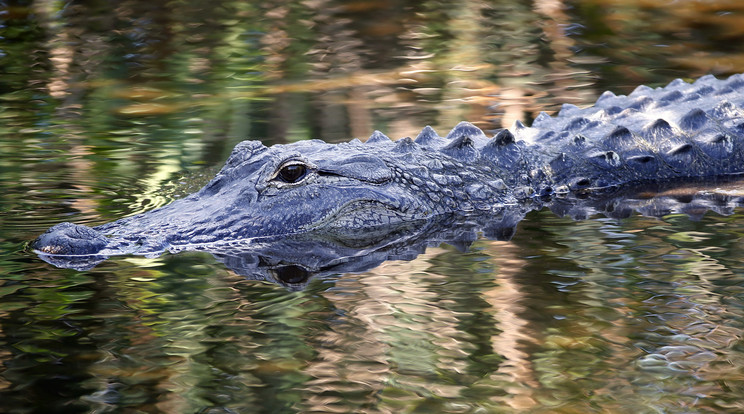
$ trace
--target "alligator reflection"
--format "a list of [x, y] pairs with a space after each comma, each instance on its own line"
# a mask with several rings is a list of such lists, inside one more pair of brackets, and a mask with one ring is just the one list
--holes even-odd
[[[684, 213], [694, 220], [711, 211], [723, 215], [731, 215], [737, 207], [744, 206], [744, 179], [733, 182], [688, 183], [684, 185], [644, 187], [633, 192], [606, 194], [602, 196], [588, 195], [584, 199], [574, 197], [537, 201], [531, 205], [505, 207], [499, 214], [454, 214], [432, 220], [408, 222], [402, 225], [346, 235], [342, 238], [322, 232], [314, 232], [271, 238], [251, 239], [222, 245], [197, 246], [172, 252], [195, 250], [208, 252], [230, 269], [248, 279], [272, 282], [293, 290], [304, 289], [312, 278], [368, 271], [388, 260], [413, 260], [428, 248], [446, 243], [465, 250], [480, 237], [503, 241], [511, 239], [519, 222], [531, 211], [546, 208], [558, 215], [583, 220], [598, 214], [617, 219], [627, 218], [636, 212], [645, 216], [660, 217], [671, 214]], [[82, 256], [49, 255], [37, 252], [43, 260], [58, 267], [88, 270], [109, 257], [100, 255]]]

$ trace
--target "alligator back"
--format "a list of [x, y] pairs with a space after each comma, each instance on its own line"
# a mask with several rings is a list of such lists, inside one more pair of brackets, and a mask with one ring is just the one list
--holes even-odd
[[538, 171], [531, 174], [542, 177], [538, 182], [539, 191], [554, 190], [558, 192], [588, 188], [616, 187], [638, 181], [663, 181], [676, 178], [700, 178], [725, 176], [744, 172], [744, 75], [733, 75], [726, 80], [719, 80], [712, 76], [706, 76], [691, 84], [677, 79], [665, 87], [653, 89], [646, 86], [640, 86], [627, 96], [618, 96], [606, 91], [591, 108], [581, 109], [567, 103], [555, 118], [541, 112], [530, 128], [518, 123], [510, 129], [516, 141], [522, 140], [532, 143], [527, 151]]

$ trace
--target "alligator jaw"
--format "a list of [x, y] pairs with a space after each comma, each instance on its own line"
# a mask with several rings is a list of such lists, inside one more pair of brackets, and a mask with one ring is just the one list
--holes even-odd
[[325, 231], [342, 235], [348, 233], [355, 233], [361, 230], [371, 230], [377, 228], [394, 227], [402, 223], [429, 218], [431, 212], [418, 212], [418, 214], [403, 211], [387, 203], [375, 200], [356, 200], [344, 204], [328, 213], [327, 216], [302, 228], [303, 232], [318, 230]]

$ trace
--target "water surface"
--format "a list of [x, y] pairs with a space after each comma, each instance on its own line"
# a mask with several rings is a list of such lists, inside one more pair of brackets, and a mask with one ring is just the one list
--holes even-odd
[[466, 249], [445, 244], [430, 248], [411, 260], [391, 260], [365, 272], [332, 274], [310, 280], [303, 291], [243, 278], [208, 253], [191, 252], [154, 258], [116, 257], [86, 272], [54, 268], [30, 253], [25, 244], [52, 225], [64, 221], [95, 225], [154, 208], [197, 189], [209, 179], [237, 142], [250, 137], [270, 144], [315, 138], [337, 141], [366, 137], [376, 128], [395, 138], [414, 135], [426, 124], [443, 133], [463, 119], [489, 131], [559, 109], [563, 102], [588, 105], [605, 89], [628, 94], [638, 83], [661, 86], [678, 77], [690, 80], [709, 73], [722, 76], [744, 71], [744, 7], [733, 2], [535, 1], [320, 2], [222, 2], [206, 8], [198, 2], [12, 2], [4, 6], [0, 28], [0, 344], [0, 411], [12, 413], [155, 412], [181, 413], [328, 412], [738, 412], [744, 410], [743, 344], [744, 300], [742, 245], [744, 218], [739, 209], [726, 216], [710, 212], [694, 220], [684, 214], [618, 219], [595, 217], [579, 222], [544, 211], [529, 213], [510, 241], [479, 239]]

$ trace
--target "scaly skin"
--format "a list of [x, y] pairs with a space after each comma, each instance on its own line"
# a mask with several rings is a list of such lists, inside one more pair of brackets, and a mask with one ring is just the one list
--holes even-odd
[[394, 142], [377, 131], [364, 143], [356, 139], [348, 143], [330, 144], [317, 140], [267, 147], [256, 141], [245, 141], [237, 145], [219, 174], [200, 191], [156, 210], [93, 228], [64, 222], [51, 228], [34, 242], [33, 248], [42, 253], [57, 255], [98, 255], [133, 254], [156, 255], [168, 250], [175, 251], [209, 248], [272, 237], [318, 232], [342, 238], [352, 238], [422, 221], [430, 222], [452, 214], [498, 215], [508, 211], [539, 207], [547, 197], [618, 190], [650, 182], [733, 176], [744, 172], [744, 75], [736, 75], [722, 81], [709, 75], [691, 84], [678, 80], [663, 88], [653, 89], [642, 86], [626, 97], [604, 93], [593, 107], [582, 109], [566, 104], [555, 118], [542, 113], [529, 128], [520, 123], [489, 138], [472, 124], [462, 122], [443, 138], [427, 126], [415, 140], [405, 138]]

